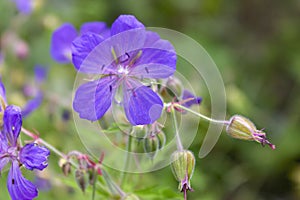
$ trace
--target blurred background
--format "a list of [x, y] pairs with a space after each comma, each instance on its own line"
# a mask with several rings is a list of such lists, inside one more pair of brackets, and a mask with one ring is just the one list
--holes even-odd
[[[70, 111], [73, 86], [76, 72], [71, 64], [64, 65], [56, 63], [51, 57], [49, 51], [52, 32], [64, 22], [71, 22], [78, 30], [82, 23], [90, 21], [104, 21], [109, 26], [121, 14], [133, 14], [146, 26], [167, 28], [179, 31], [193, 38], [205, 48], [217, 65], [222, 75], [226, 89], [228, 118], [234, 114], [241, 114], [252, 119], [259, 128], [265, 128], [269, 138], [278, 147], [275, 151], [252, 142], [239, 141], [228, 137], [224, 131], [216, 145], [209, 155], [202, 159], [198, 158], [194, 175], [191, 181], [194, 191], [188, 194], [189, 199], [215, 200], [220, 199], [229, 200], [250, 200], [254, 199], [291, 200], [300, 199], [300, 85], [300, 20], [300, 1], [261, 0], [234, 0], [230, 1], [220, 0], [105, 0], [36, 0], [33, 12], [29, 15], [21, 14], [12, 0], [0, 0], [0, 33], [1, 39], [0, 48], [0, 68], [2, 79], [6, 87], [8, 102], [23, 106], [28, 99], [23, 93], [24, 84], [33, 84], [34, 67], [37, 63], [48, 68], [48, 76], [43, 86], [46, 98], [42, 106], [24, 120], [24, 126], [39, 131], [42, 138], [64, 152], [76, 149], [84, 151], [76, 132]], [[150, 193], [140, 199], [184, 199], [177, 189], [177, 184], [169, 167], [158, 171], [142, 175], [128, 175], [129, 182], [123, 190], [140, 195]], [[84, 194], [77, 188], [73, 176], [65, 177], [58, 165], [59, 158], [52, 154], [48, 169], [40, 176], [48, 180], [37, 199], [91, 199], [91, 188]], [[197, 135], [190, 149], [197, 155], [209, 123], [201, 121]], [[200, 109], [209, 114], [209, 93], [197, 91], [197, 95], [203, 98]], [[0, 181], [0, 199], [9, 199], [6, 187], [6, 173], [4, 172]], [[118, 172], [111, 170], [112, 178], [118, 181]], [[24, 172], [32, 180], [36, 179], [32, 173]]]

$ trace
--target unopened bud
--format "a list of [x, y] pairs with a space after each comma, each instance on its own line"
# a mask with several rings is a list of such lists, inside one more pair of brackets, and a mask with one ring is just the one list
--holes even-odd
[[78, 185], [82, 191], [83, 192], [85, 192], [85, 190], [87, 186], [87, 182], [86, 180], [84, 171], [80, 169], [77, 169], [75, 172], [75, 179]]
[[182, 84], [180, 80], [174, 77], [171, 77], [166, 81], [165, 86], [161, 87], [160, 91], [160, 95], [166, 100], [164, 101], [170, 101], [174, 100], [174, 97], [180, 97], [182, 93], [183, 89], [183, 88]]
[[96, 180], [97, 172], [96, 174], [94, 169], [92, 170], [90, 170], [89, 173], [89, 178], [88, 176], [89, 180], [89, 183], [90, 185], [94, 185]]
[[139, 200], [139, 197], [133, 194], [127, 194], [126, 196], [122, 197], [122, 199], [120, 200]]
[[156, 133], [156, 137], [158, 138], [159, 142], [159, 150], [163, 148], [166, 142], [166, 136], [164, 132], [163, 131], [159, 131], [161, 132]]
[[182, 85], [181, 81], [177, 78], [173, 77], [170, 77], [167, 81], [166, 85], [167, 89], [167, 91], [170, 95], [174, 97], [175, 96], [179, 97], [182, 93], [183, 88]]
[[269, 145], [272, 149], [275, 149], [275, 145], [271, 144], [267, 139], [266, 137], [266, 133], [261, 130], [257, 130], [257, 129], [253, 122], [252, 122], [248, 119], [245, 117], [238, 115], [234, 115], [229, 121], [229, 123], [226, 128], [227, 133], [232, 137], [238, 139], [251, 141], [255, 141], [262, 144], [264, 146], [265, 144]]
[[144, 150], [147, 155], [152, 159], [156, 156], [160, 146], [160, 142], [158, 138], [157, 139], [156, 135], [151, 135], [147, 137], [144, 140]]
[[63, 158], [62, 157], [59, 161], [59, 166], [61, 167], [62, 171], [66, 177], [67, 176], [71, 173], [71, 163], [65, 159]]
[[172, 154], [171, 159], [171, 165], [172, 171], [177, 181], [179, 181], [179, 185], [178, 189], [186, 193], [187, 190], [192, 190], [191, 186], [190, 185], [190, 180], [193, 174], [193, 173], [195, 166], [195, 159], [194, 155], [191, 151], [187, 150], [183, 150], [181, 151], [177, 151]]

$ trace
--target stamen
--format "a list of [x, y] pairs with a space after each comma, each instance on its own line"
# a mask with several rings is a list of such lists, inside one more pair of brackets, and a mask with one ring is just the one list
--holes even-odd
[[15, 180], [13, 178], [12, 180], [12, 184], [14, 185], [15, 184]]
[[105, 66], [104, 63], [101, 67], [101, 70], [103, 70]]
[[142, 54], [142, 50], [139, 50], [139, 51], [136, 55], [131, 61], [128, 66], [132, 66], [136, 61], [138, 59], [139, 59]]
[[110, 92], [112, 92], [112, 86], [110, 84], [109, 87]]
[[149, 74], [149, 71], [147, 67], [145, 67], [146, 72]]
[[114, 60], [116, 63], [117, 65], [119, 63], [116, 53], [113, 47], [111, 48], [111, 52], [113, 56]]
[[129, 60], [130, 56], [126, 51], [125, 54], [127, 57], [127, 58], [122, 61], [119, 62], [122, 63], [123, 63]]
[[128, 89], [129, 92], [130, 90], [135, 98], [137, 96], [135, 91], [133, 90], [135, 89]]

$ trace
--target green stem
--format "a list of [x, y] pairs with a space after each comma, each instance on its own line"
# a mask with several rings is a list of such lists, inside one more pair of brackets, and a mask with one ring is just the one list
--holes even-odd
[[227, 125], [231, 122], [224, 120], [216, 120], [208, 117], [200, 113], [194, 111], [186, 107], [179, 104], [174, 104], [175, 107], [182, 109], [191, 113], [201, 118], [214, 123]]
[[125, 171], [127, 171], [130, 161], [130, 156], [129, 156], [131, 152], [132, 138], [132, 136], [130, 135], [128, 135], [128, 140], [126, 146], [127, 146], [126, 149], [127, 154], [126, 152], [126, 154], [124, 166], [123, 171], [121, 175], [121, 181], [120, 186], [122, 187], [125, 182], [127, 174], [129, 174]]
[[177, 148], [180, 152], [181, 151], [183, 150], [183, 146], [181, 141], [179, 133], [177, 120], [175, 111], [173, 107], [171, 109], [171, 114], [173, 118], [173, 123], [175, 131], [175, 136], [176, 138]]
[[114, 182], [113, 182], [108, 173], [103, 169], [102, 170], [102, 174], [111, 192], [116, 195], [116, 194], [122, 197], [123, 197], [127, 194]]

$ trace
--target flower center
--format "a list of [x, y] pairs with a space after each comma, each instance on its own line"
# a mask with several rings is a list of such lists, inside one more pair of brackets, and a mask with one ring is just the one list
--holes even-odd
[[129, 74], [129, 71], [127, 66], [124, 66], [120, 64], [118, 66], [118, 70], [117, 71], [119, 75], [121, 75], [125, 76]]

